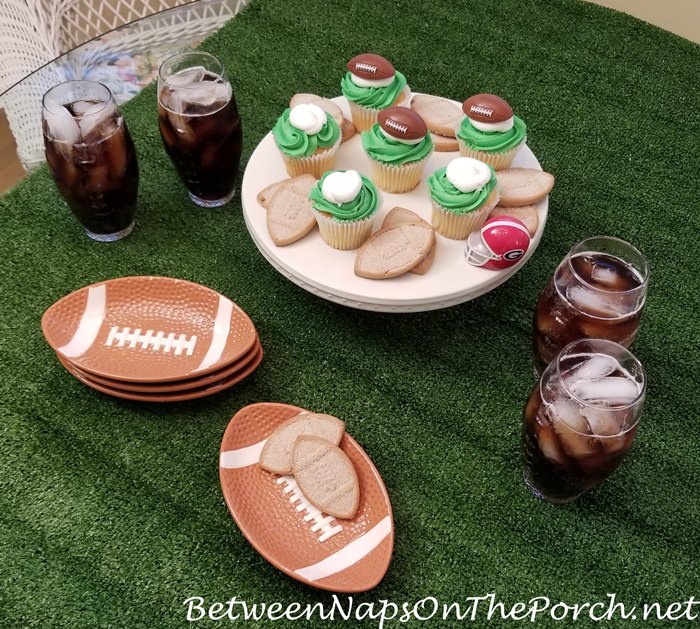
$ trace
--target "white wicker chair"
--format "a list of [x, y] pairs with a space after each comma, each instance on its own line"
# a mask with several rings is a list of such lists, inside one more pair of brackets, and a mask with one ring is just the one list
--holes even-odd
[[[4, 60], [0, 67], [0, 104], [4, 109], [18, 148], [18, 156], [26, 169], [30, 170], [44, 160], [41, 127], [41, 98], [48, 89], [59, 82], [76, 78], [100, 80], [108, 84], [118, 102], [125, 102], [151, 79], [160, 60], [175, 51], [196, 43], [214, 31], [246, 5], [247, 0], [29, 0], [1, 0], [0, 5], [0, 47]], [[137, 80], [125, 81], [114, 72], [115, 64], [125, 63], [139, 55], [139, 62], [148, 66]], [[99, 37], [51, 63], [64, 53], [98, 36]], [[153, 15], [151, 19], [138, 22], [139, 18]]]

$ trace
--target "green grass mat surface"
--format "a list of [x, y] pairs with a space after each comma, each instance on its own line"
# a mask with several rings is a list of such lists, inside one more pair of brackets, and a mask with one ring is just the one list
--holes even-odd
[[[700, 320], [698, 168], [700, 48], [629, 17], [583, 3], [567, 1], [355, 2], [256, 0], [203, 47], [221, 56], [232, 77], [244, 124], [244, 163], [295, 91], [336, 96], [347, 59], [369, 50], [384, 54], [406, 75], [413, 90], [461, 100], [478, 91], [504, 95], [528, 125], [528, 142], [544, 168], [558, 177], [542, 242], [528, 264], [504, 286], [470, 303], [435, 312], [395, 315], [350, 310], [310, 295], [278, 274], [257, 250], [246, 230], [238, 196], [224, 210], [199, 210], [188, 201], [160, 143], [153, 86], [123, 108], [139, 154], [141, 178], [137, 229], [126, 240], [108, 245], [88, 241], [61, 200], [45, 167], [0, 200], [1, 301], [0, 336], [0, 627], [145, 628], [188, 626], [183, 601], [192, 595], [223, 603], [234, 596], [249, 603], [333, 603], [332, 595], [308, 588], [277, 571], [252, 549], [229, 516], [220, 491], [217, 464], [220, 441], [230, 417], [246, 403], [277, 400], [340, 416], [380, 469], [392, 499], [396, 529], [394, 560], [382, 584], [353, 602], [412, 604], [429, 595], [446, 604], [492, 593], [509, 606], [541, 595], [570, 604], [603, 601], [612, 593], [628, 606], [700, 599], [700, 403]], [[568, 507], [554, 507], [533, 498], [523, 485], [518, 458], [522, 408], [531, 387], [531, 315], [540, 289], [573, 242], [593, 234], [611, 234], [635, 243], [651, 260], [651, 287], [634, 351], [648, 370], [648, 397], [634, 448], [620, 469], [598, 489]], [[83, 386], [61, 367], [40, 333], [40, 315], [56, 300], [79, 287], [108, 278], [141, 274], [181, 277], [212, 287], [238, 302], [256, 322], [266, 359], [252, 377], [229, 391], [201, 401], [151, 406], [109, 398]], [[265, 621], [270, 626], [378, 626], [379, 621], [320, 621]], [[497, 617], [488, 622], [481, 611], [472, 626], [518, 626]], [[619, 619], [598, 623], [582, 620], [576, 626], [634, 626]], [[253, 625], [253, 621], [202, 621], [193, 626]], [[461, 624], [436, 618], [414, 625], [444, 627]], [[540, 626], [569, 626], [542, 616]]]

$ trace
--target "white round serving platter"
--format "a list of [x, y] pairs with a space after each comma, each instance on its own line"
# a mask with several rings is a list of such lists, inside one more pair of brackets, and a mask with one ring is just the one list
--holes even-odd
[[[548, 214], [548, 197], [538, 204], [539, 227], [526, 254], [514, 267], [496, 272], [469, 265], [464, 258], [465, 242], [448, 239], [436, 233], [436, 254], [433, 266], [423, 275], [408, 273], [393, 279], [373, 280], [356, 276], [353, 270], [357, 250], [339, 251], [325, 244], [317, 229], [291, 245], [279, 247], [272, 242], [266, 226], [266, 211], [257, 201], [257, 194], [265, 187], [288, 176], [272, 135], [268, 133], [256, 147], [244, 172], [241, 195], [244, 218], [252, 239], [262, 254], [278, 272], [305, 290], [322, 298], [357, 309], [387, 312], [416, 312], [434, 310], [459, 304], [483, 295], [505, 282], [522, 267], [534, 252], [541, 238]], [[433, 153], [426, 164], [420, 185], [410, 193], [392, 194], [379, 191], [380, 205], [376, 216], [374, 230], [378, 229], [384, 217], [392, 207], [401, 206], [413, 211], [431, 223], [431, 202], [426, 182], [430, 174], [458, 156], [458, 152]], [[336, 158], [335, 169], [354, 169], [371, 178], [370, 161], [362, 149], [360, 134], [340, 145]], [[542, 170], [539, 162], [527, 145], [522, 145], [511, 166]], [[349, 120], [350, 114], [345, 97], [331, 99], [339, 105]]]

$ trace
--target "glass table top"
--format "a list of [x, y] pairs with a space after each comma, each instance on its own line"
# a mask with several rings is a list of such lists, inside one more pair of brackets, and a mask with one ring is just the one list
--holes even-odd
[[19, 158], [26, 169], [32, 169], [44, 160], [40, 121], [42, 96], [51, 87], [64, 81], [80, 79], [100, 81], [111, 90], [118, 104], [123, 104], [156, 78], [160, 64], [167, 56], [196, 47], [205, 38], [217, 30], [247, 4], [248, 0], [197, 0], [140, 18], [94, 38], [68, 51], [32, 72], [0, 94], [0, 105], [4, 108], [17, 145]]

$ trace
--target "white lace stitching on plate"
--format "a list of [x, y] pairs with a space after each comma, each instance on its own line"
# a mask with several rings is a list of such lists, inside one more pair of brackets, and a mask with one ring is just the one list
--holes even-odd
[[309, 503], [302, 493], [293, 477], [285, 475], [279, 477], [276, 481], [277, 484], [286, 484], [283, 490], [285, 494], [289, 494], [289, 500], [294, 505], [297, 512], [308, 512], [304, 516], [304, 522], [312, 522], [311, 531], [315, 533], [320, 530], [322, 532], [317, 541], [324, 542], [344, 529], [338, 524], [333, 525], [336, 521], [334, 517], [325, 515], [318, 509]]

